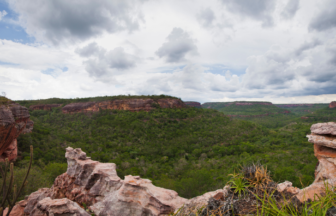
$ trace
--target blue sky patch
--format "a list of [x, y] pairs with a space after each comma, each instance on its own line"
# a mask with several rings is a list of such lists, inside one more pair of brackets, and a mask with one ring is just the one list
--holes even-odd
[[18, 25], [14, 24], [13, 25], [13, 21], [17, 21], [18, 19], [18, 14], [9, 8], [8, 3], [4, 1], [0, 1], [0, 11], [6, 11], [7, 13], [2, 19], [0, 22], [0, 39], [4, 39], [13, 41], [18, 42], [23, 44], [32, 43], [35, 41], [35, 38], [30, 36], [26, 33], [25, 29]]

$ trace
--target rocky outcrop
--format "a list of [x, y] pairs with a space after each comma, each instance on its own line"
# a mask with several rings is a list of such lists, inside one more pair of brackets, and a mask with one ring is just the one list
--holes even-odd
[[329, 104], [329, 108], [336, 108], [336, 101], [334, 101]]
[[32, 131], [33, 127], [33, 122], [29, 118], [30, 116], [27, 108], [13, 102], [8, 102], [10, 103], [0, 105], [0, 161], [4, 161], [7, 157], [11, 162], [17, 158], [17, 137], [22, 133], [28, 133]]
[[63, 105], [61, 104], [43, 104], [41, 105], [32, 105], [28, 108], [31, 110], [48, 110], [48, 111], [52, 110], [52, 108], [60, 107]]
[[[90, 159], [82, 150], [69, 148], [66, 149], [66, 156], [68, 163], [68, 167], [67, 172], [61, 175], [56, 178], [54, 184], [50, 189], [44, 188], [31, 194], [26, 200], [24, 211], [25, 215], [50, 215], [51, 212], [55, 215], [61, 215], [67, 213], [66, 215], [87, 215], [85, 211], [82, 211], [76, 203], [82, 204], [84, 203], [93, 214], [98, 215], [162, 215], [171, 213], [184, 204], [188, 200], [181, 197], [174, 191], [154, 186], [150, 180], [140, 178], [139, 176], [125, 176], [124, 181], [117, 176], [116, 169], [116, 165], [112, 163], [101, 163]], [[18, 209], [18, 205], [14, 208]]]
[[158, 108], [184, 108], [187, 106], [179, 99], [160, 99], [156, 100], [150, 99], [126, 99], [122, 100], [115, 100], [98, 102], [94, 102], [72, 103], [67, 105], [62, 108], [62, 112], [65, 113], [89, 112], [96, 112], [100, 110], [118, 110], [141, 111], [149, 111]]
[[202, 108], [202, 106], [199, 102], [189, 101], [185, 101], [184, 103], [188, 106], [192, 107], [201, 108]]
[[[178, 196], [177, 192], [170, 190], [154, 186], [151, 181], [147, 179], [143, 179], [138, 176], [127, 175], [124, 180], [119, 178], [116, 172], [116, 165], [113, 163], [102, 163], [92, 160], [80, 149], [74, 149], [69, 146], [66, 150], [66, 155], [68, 166], [67, 172], [57, 177], [54, 182], [52, 188], [43, 188], [31, 194], [23, 201], [21, 201], [15, 205], [10, 216], [19, 215], [31, 216], [50, 215], [63, 215], [84, 216], [93, 214], [103, 216], [107, 215], [111, 216], [128, 215], [154, 216], [165, 215], [172, 213], [183, 206], [185, 211], [191, 208], [198, 208], [206, 205], [208, 199], [212, 197], [217, 200], [223, 200], [227, 193], [229, 188], [226, 188], [204, 194], [189, 200]], [[83, 210], [84, 206], [87, 207], [86, 211]]]
[[297, 198], [302, 202], [309, 199], [313, 200], [319, 196], [325, 192], [326, 186], [330, 188], [336, 186], [336, 122], [330, 122], [328, 123], [321, 123], [315, 124], [311, 126], [311, 134], [307, 136], [309, 142], [314, 143], [314, 153], [318, 160], [318, 165], [315, 171], [315, 181], [309, 186], [303, 189], [297, 194]]

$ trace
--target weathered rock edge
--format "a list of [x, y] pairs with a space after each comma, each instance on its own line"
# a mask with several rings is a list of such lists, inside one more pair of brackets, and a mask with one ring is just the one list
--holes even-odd
[[309, 186], [300, 190], [299, 191], [296, 196], [301, 202], [305, 202], [303, 201], [318, 199], [318, 197], [324, 194], [327, 186], [330, 189], [336, 186], [336, 122], [329, 122], [327, 123], [321, 123], [315, 124], [311, 126], [311, 134], [307, 135], [308, 141], [314, 144], [314, 155], [318, 158], [318, 163], [317, 167], [315, 171], [315, 179], [313, 183]]
[[71, 215], [87, 215], [77, 204], [85, 204], [89, 210], [96, 215], [107, 215], [111, 216], [118, 215], [148, 215], [152, 216], [163, 215], [167, 215], [184, 205], [186, 207], [198, 207], [206, 205], [209, 198], [223, 199], [228, 189], [220, 189], [188, 200], [179, 196], [175, 191], [154, 186], [149, 179], [143, 179], [138, 176], [133, 176], [129, 175], [123, 180], [118, 177], [116, 171], [116, 165], [113, 163], [102, 163], [91, 160], [80, 148], [74, 149], [69, 146], [66, 150], [66, 156], [68, 165], [67, 172], [57, 177], [54, 182], [52, 188], [43, 188], [29, 195], [25, 200], [20, 202], [14, 207], [16, 214], [28, 215], [32, 216], [54, 214], [58, 214], [67, 212]]
[[20, 105], [11, 101], [4, 105], [0, 105], [0, 161], [4, 161], [7, 157], [11, 161], [16, 160], [17, 156], [17, 137], [22, 133], [27, 133], [32, 132], [34, 122], [30, 120], [30, 116], [27, 108]]

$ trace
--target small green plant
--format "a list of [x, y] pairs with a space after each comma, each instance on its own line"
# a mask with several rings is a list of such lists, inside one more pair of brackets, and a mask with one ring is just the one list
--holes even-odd
[[247, 188], [251, 186], [252, 185], [249, 185], [242, 174], [243, 173], [237, 173], [239, 174], [233, 173], [235, 174], [228, 174], [232, 176], [230, 181], [228, 182], [230, 185], [230, 187], [234, 189], [234, 193], [238, 193], [238, 195], [240, 198], [243, 193], [245, 197], [245, 195], [247, 190]]

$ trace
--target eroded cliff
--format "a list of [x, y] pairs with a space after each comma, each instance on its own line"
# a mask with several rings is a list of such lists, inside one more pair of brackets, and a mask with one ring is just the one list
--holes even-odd
[[22, 133], [28, 133], [32, 131], [33, 127], [33, 122], [29, 118], [30, 116], [27, 108], [26, 108], [9, 100], [5, 103], [0, 104], [0, 161], [4, 161], [7, 157], [11, 161], [16, 160], [17, 156], [17, 137]]
[[94, 102], [72, 103], [67, 105], [62, 108], [62, 112], [65, 113], [90, 112], [97, 112], [100, 110], [118, 110], [141, 111], [149, 111], [158, 108], [184, 108], [187, 106], [179, 99], [162, 99], [154, 100], [149, 98], [147, 99], [129, 99], [115, 100], [98, 102]]

